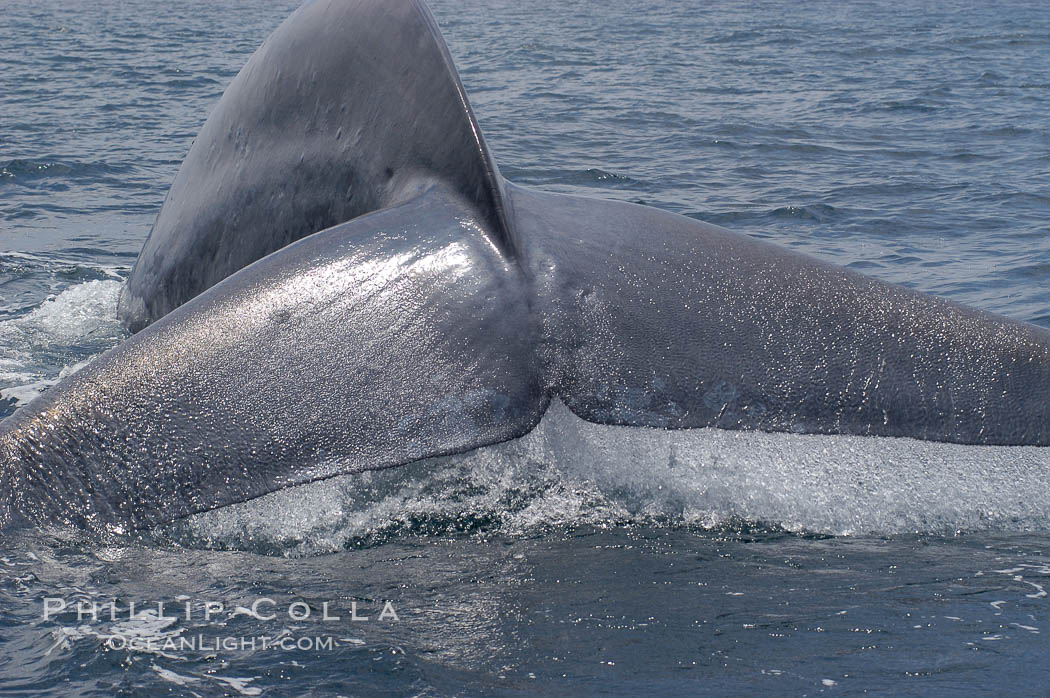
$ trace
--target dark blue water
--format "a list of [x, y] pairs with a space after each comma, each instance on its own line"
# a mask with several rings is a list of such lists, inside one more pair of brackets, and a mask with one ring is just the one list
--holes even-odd
[[[700, 442], [657, 443], [646, 436], [588, 430], [559, 416], [529, 441], [435, 467], [317, 485], [129, 539], [87, 540], [59, 530], [0, 541], [0, 693], [77, 695], [327, 695], [813, 693], [935, 694], [966, 691], [1042, 695], [1049, 692], [1050, 476], [1015, 462], [985, 463], [960, 450], [949, 462], [915, 465], [906, 453], [850, 443], [835, 455], [836, 468], [813, 465], [804, 442], [775, 439], [746, 462], [703, 462]], [[1050, 14], [1040, 2], [936, 2], [576, 3], [443, 0], [432, 3], [496, 160], [508, 179], [545, 189], [644, 202], [785, 244], [863, 272], [1050, 327]], [[0, 13], [0, 417], [123, 337], [114, 317], [116, 297], [189, 144], [230, 78], [296, 2], [7, 1]], [[76, 605], [115, 601], [117, 612], [77, 616]], [[670, 454], [655, 471], [640, 463], [667, 447]], [[379, 619], [388, 601], [398, 617]]]

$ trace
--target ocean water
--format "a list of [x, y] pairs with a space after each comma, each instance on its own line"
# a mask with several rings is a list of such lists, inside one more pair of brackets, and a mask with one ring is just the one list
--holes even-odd
[[[535, 433], [515, 442], [454, 458], [290, 490], [135, 536], [98, 540], [60, 529], [0, 538], [0, 695], [343, 695], [932, 694], [967, 692], [1044, 695], [1050, 691], [1050, 473], [1038, 448], [994, 458], [965, 447], [931, 451], [921, 443], [716, 433], [685, 435], [587, 425], [556, 405]], [[628, 2], [579, 3], [433, 0], [432, 4], [496, 160], [509, 180], [538, 188], [640, 202], [707, 220], [916, 288], [1050, 328], [1050, 14], [1040, 2]], [[0, 418], [123, 338], [115, 317], [116, 298], [183, 156], [222, 90], [257, 46], [296, 6], [296, 1], [188, 2], [7, 0], [0, 13]]]

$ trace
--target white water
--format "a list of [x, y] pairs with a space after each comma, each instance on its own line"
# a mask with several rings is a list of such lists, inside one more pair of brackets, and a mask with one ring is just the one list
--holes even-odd
[[[48, 298], [30, 312], [0, 322], [0, 401], [13, 400], [18, 407], [28, 402], [52, 385], [86, 365], [93, 356], [118, 341], [122, 334], [116, 318], [116, 306], [122, 284], [120, 280], [91, 280], [72, 286]], [[62, 369], [56, 373], [53, 367], [40, 360], [41, 355], [60, 353]], [[91, 347], [85, 352], [86, 344]]]
[[907, 439], [755, 433], [707, 429], [679, 431], [597, 425], [582, 421], [557, 400], [534, 431], [518, 440], [452, 457], [433, 459], [381, 472], [351, 475], [277, 492], [253, 501], [193, 517], [188, 523], [196, 536], [234, 547], [268, 542], [309, 553], [340, 548], [350, 541], [431, 524], [448, 529], [471, 520], [492, 520], [510, 534], [565, 524], [605, 525], [630, 521], [665, 522], [711, 528], [742, 521], [781, 526], [787, 530], [847, 535], [988, 530], [1050, 530], [1050, 448], [960, 446]]

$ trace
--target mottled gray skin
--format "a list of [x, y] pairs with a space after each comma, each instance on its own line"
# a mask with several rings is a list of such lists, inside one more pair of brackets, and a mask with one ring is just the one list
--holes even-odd
[[120, 301], [119, 317], [132, 332], [141, 329], [246, 265], [309, 234], [415, 197], [419, 177], [441, 180], [468, 200], [493, 241], [507, 251], [511, 246], [502, 203], [501, 183], [475, 122], [454, 65], [429, 11], [422, 3], [405, 1], [317, 0], [304, 5], [265, 41], [229, 86], [199, 134], [174, 181]]
[[316, 0], [304, 6], [270, 37], [228, 89], [186, 158], [121, 300], [120, 315], [135, 335], [0, 424], [0, 525], [62, 522], [97, 529], [149, 526], [335, 474], [382, 468], [513, 439], [531, 431], [555, 396], [583, 419], [601, 423], [684, 429], [699, 427], [909, 437], [966, 444], [1050, 446], [1050, 332], [893, 286], [715, 226], [645, 207], [526, 190], [503, 181], [492, 162], [432, 17], [418, 0]]

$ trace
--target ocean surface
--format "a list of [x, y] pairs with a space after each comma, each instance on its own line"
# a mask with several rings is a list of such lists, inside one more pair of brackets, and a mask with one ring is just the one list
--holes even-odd
[[[57, 529], [0, 538], [0, 695], [638, 695], [1050, 693], [1050, 472], [1035, 458], [989, 463], [962, 448], [948, 463], [923, 460], [909, 444], [844, 446], [831, 459], [810, 459], [813, 442], [798, 436], [726, 435], [670, 440], [650, 431], [589, 426], [556, 405], [537, 431], [517, 442], [428, 465], [318, 483], [137, 535], [100, 540]], [[919, 289], [1050, 328], [1050, 13], [1043, 2], [851, 1], [787, 2], [434, 0], [433, 7], [497, 163], [510, 180], [537, 188], [645, 203], [712, 222]], [[179, 165], [209, 111], [250, 54], [298, 3], [285, 1], [5, 0], [0, 15], [0, 418], [124, 338], [115, 318], [115, 301]], [[735, 439], [751, 439], [750, 458], [733, 458]]]

